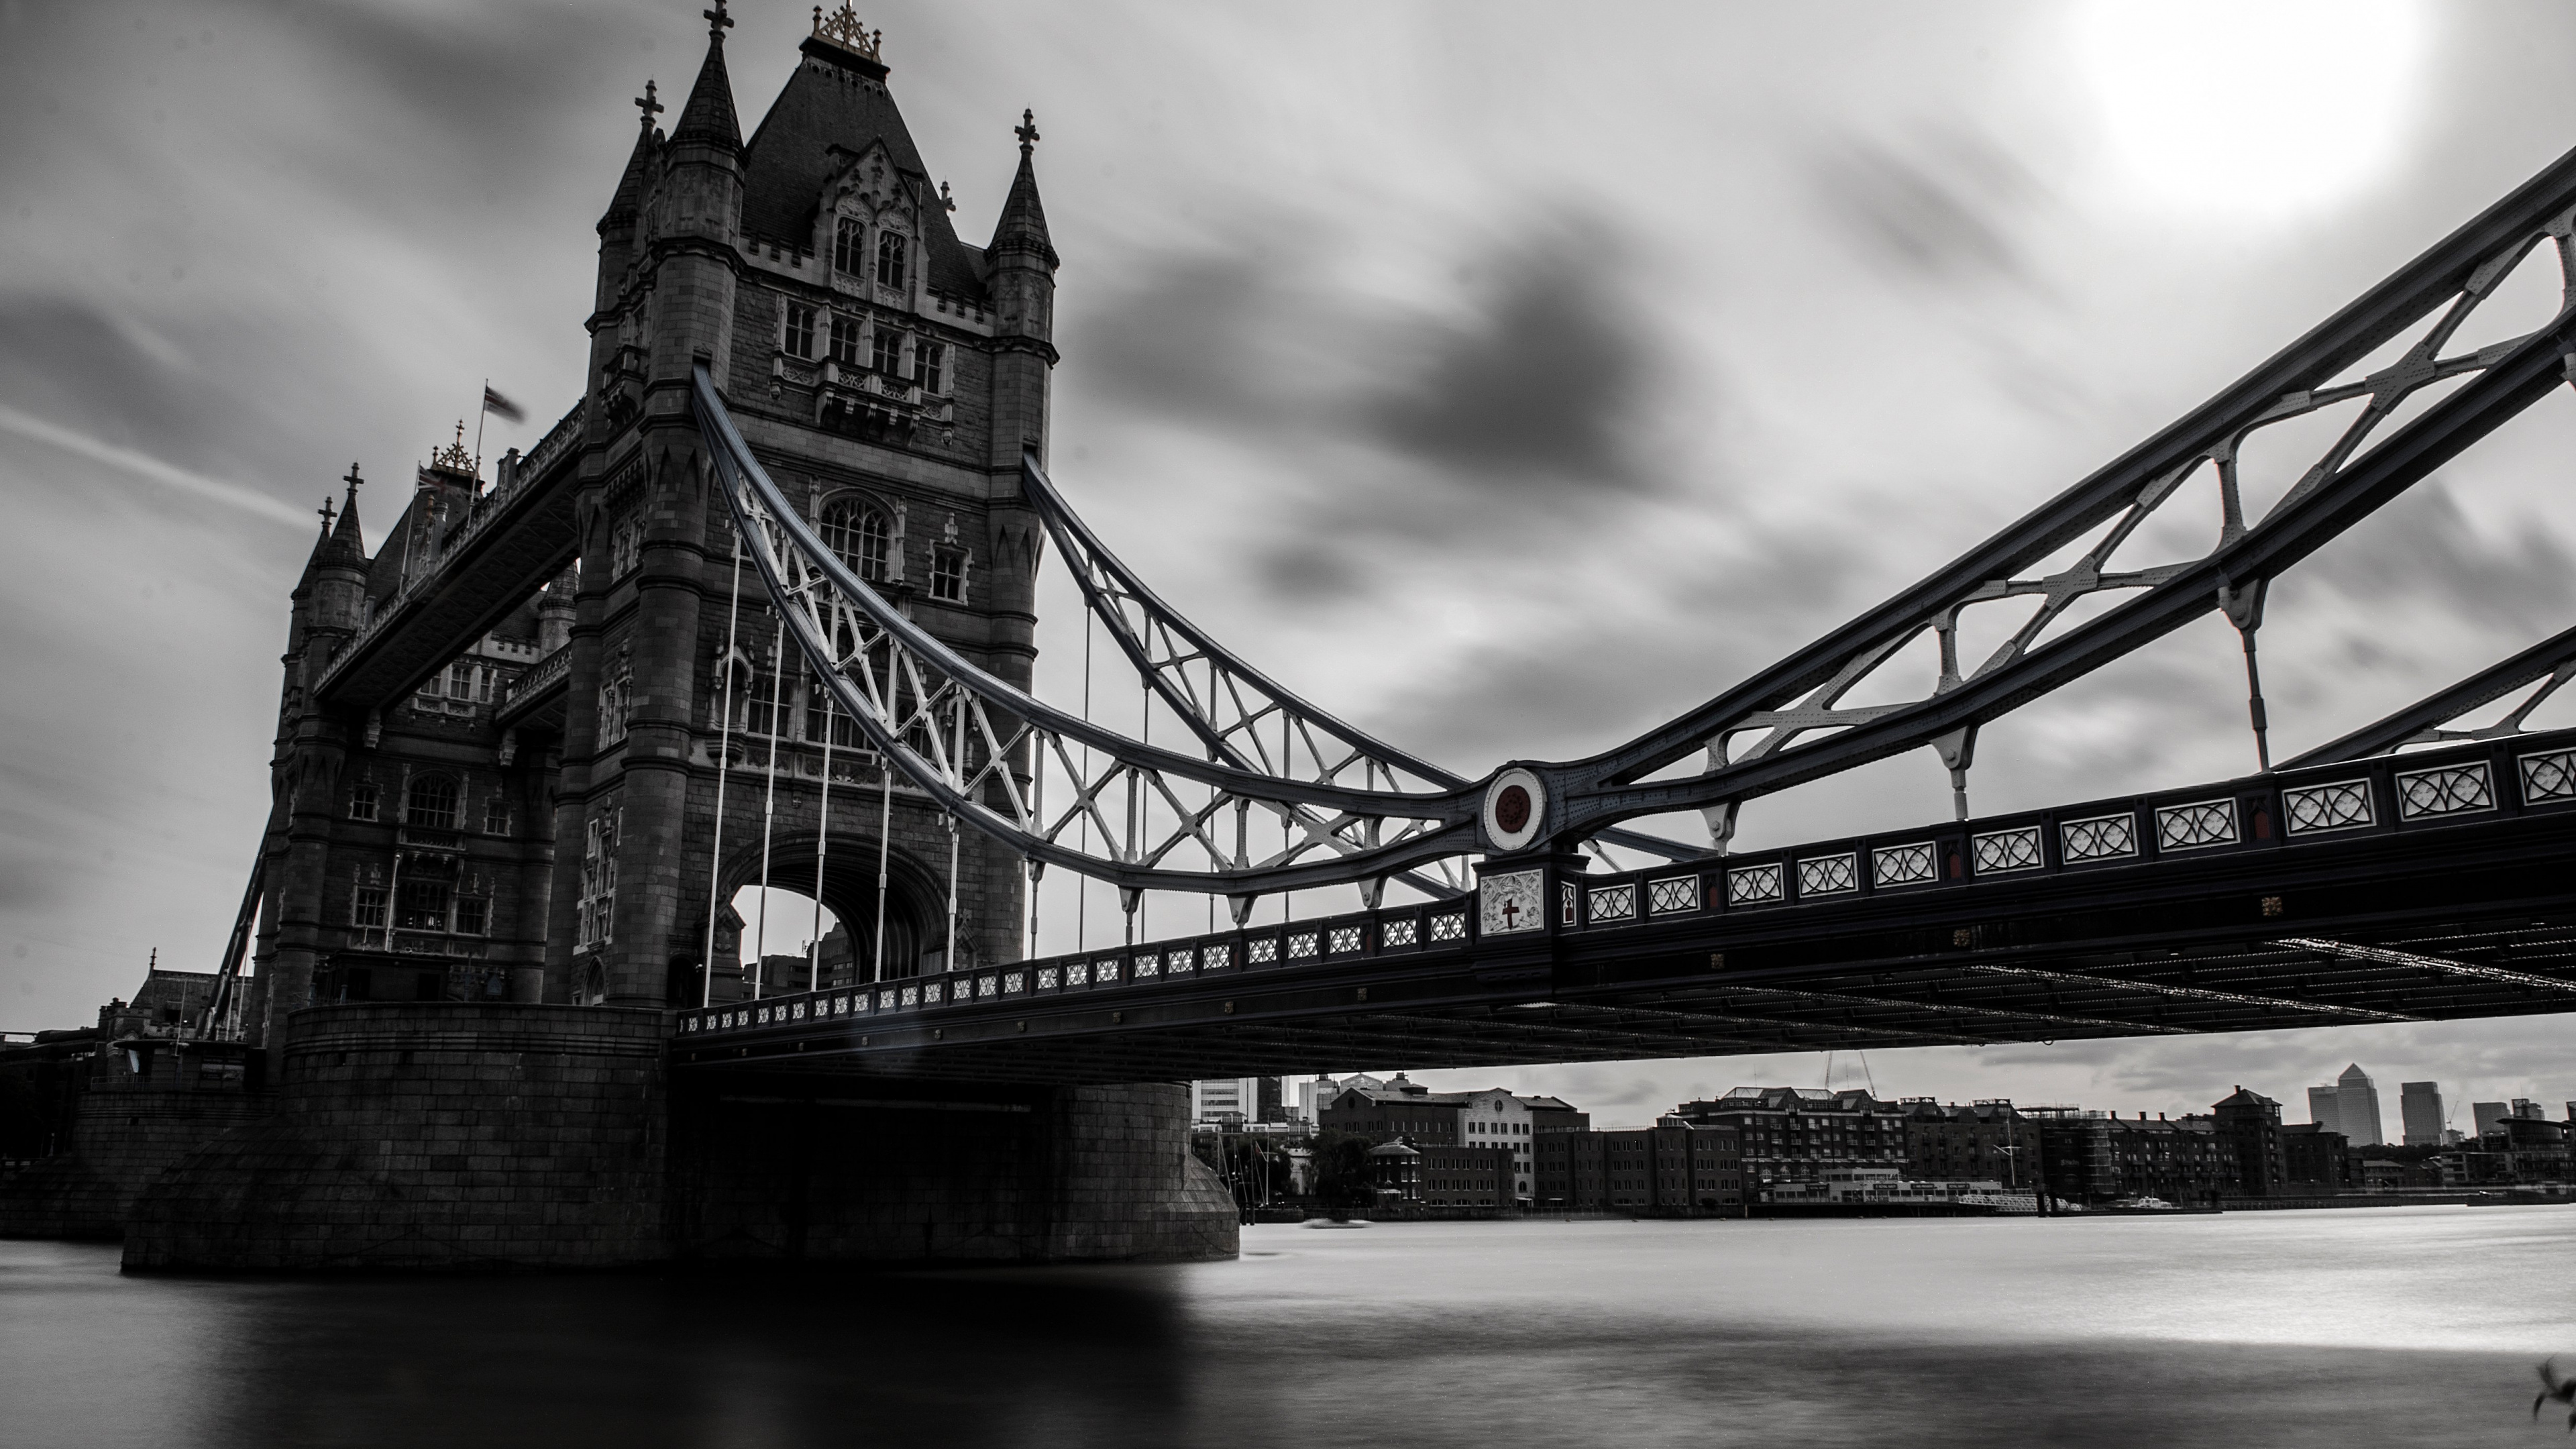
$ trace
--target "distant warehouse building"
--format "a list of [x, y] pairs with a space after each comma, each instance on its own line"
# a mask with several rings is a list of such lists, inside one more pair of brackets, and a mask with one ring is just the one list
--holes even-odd
[[1680, 1216], [1739, 1212], [1746, 1200], [1741, 1141], [1734, 1128], [1715, 1125], [1695, 1125], [1669, 1115], [1650, 1128], [1606, 1131], [1574, 1130], [1551, 1133], [1537, 1140], [1537, 1207], [1542, 1210], [1603, 1211]]
[[1528, 1201], [1536, 1197], [1536, 1144], [1588, 1126], [1588, 1116], [1555, 1097], [1522, 1096], [1497, 1088], [1465, 1092], [1435, 1092], [1400, 1073], [1382, 1085], [1347, 1087], [1318, 1111], [1318, 1129], [1391, 1140], [1401, 1138], [1418, 1148], [1455, 1147], [1495, 1150], [1512, 1161], [1511, 1200]]
[[1908, 1107], [1856, 1089], [1832, 1092], [1784, 1087], [1739, 1087], [1716, 1099], [1683, 1103], [1674, 1110], [1673, 1119], [1692, 1126], [1729, 1128], [1736, 1132], [1747, 1191], [1768, 1183], [1817, 1181], [1827, 1169], [1858, 1167], [1906, 1168], [1908, 1161]]

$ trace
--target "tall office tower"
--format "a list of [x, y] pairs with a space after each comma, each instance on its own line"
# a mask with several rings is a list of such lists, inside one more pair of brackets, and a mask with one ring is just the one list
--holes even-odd
[[2401, 1114], [2405, 1146], [2443, 1146], [2444, 1109], [2437, 1082], [2401, 1082]]
[[2307, 1089], [2307, 1100], [2312, 1122], [2332, 1132], [2342, 1133], [2340, 1089], [2335, 1084], [2312, 1086]]
[[2337, 1080], [2339, 1129], [2353, 1146], [2382, 1145], [2385, 1140], [2379, 1101], [2373, 1080], [2356, 1063], [2349, 1065]]
[[2507, 1104], [2500, 1102], [2480, 1102], [2472, 1104], [2475, 1135], [2482, 1138], [2495, 1128], [2508, 1114]]
[[1203, 1080], [1192, 1082], [1194, 1121], [1217, 1122], [1231, 1119], [1238, 1123], [1258, 1121], [1260, 1092], [1258, 1078]]
[[2517, 1097], [2512, 1100], [2510, 1116], [2519, 1119], [2544, 1119], [2545, 1111], [2541, 1104], [2534, 1099]]

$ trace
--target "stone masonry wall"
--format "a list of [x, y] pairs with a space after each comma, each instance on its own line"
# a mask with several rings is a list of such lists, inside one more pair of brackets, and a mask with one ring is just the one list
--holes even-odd
[[126, 1266], [144, 1269], [487, 1269], [503, 1267], [601, 1267], [663, 1258], [663, 1043], [660, 1013], [542, 1005], [423, 1003], [328, 1006], [300, 1010], [289, 1019], [278, 1115], [229, 1134], [179, 1162], [138, 1201], [127, 1233]]
[[165, 1169], [224, 1133], [264, 1117], [274, 1108], [271, 1095], [242, 1091], [237, 1077], [214, 1083], [199, 1072], [199, 1059], [162, 1048], [143, 1055], [144, 1075], [129, 1074], [122, 1051], [108, 1055], [105, 1066], [89, 1079], [74, 1109], [69, 1150], [14, 1177], [0, 1188], [0, 1237], [118, 1238], [140, 1193]]

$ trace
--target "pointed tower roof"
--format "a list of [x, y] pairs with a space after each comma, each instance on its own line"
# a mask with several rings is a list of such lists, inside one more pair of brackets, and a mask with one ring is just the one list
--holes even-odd
[[657, 147], [654, 117], [666, 108], [658, 100], [655, 82], [648, 78], [644, 95], [634, 100], [641, 113], [639, 134], [608, 208], [597, 226], [604, 231], [615, 225], [632, 221], [639, 213], [644, 180]]
[[715, 0], [714, 8], [703, 13], [710, 22], [710, 42], [706, 57], [670, 138], [674, 145], [695, 142], [713, 144], [738, 153], [743, 147], [725, 60], [723, 31], [735, 23], [725, 11], [726, 0]]
[[885, 84], [888, 73], [879, 36], [859, 29], [846, 4], [838, 14], [816, 16], [814, 33], [800, 44], [800, 62], [744, 147], [743, 231], [751, 235], [802, 247], [810, 244], [826, 186], [848, 160], [882, 143], [891, 166], [921, 193], [927, 283], [933, 290], [968, 298], [986, 294], [978, 250], [958, 240], [945, 207], [937, 201], [928, 171]]
[[368, 562], [359, 515], [356, 490], [364, 483], [357, 463], [353, 461], [351, 472], [342, 479], [347, 485], [345, 499], [330, 535], [329, 562], [363, 569]]
[[2338, 1083], [2369, 1082], [2368, 1074], [2355, 1063], [2351, 1063], [2340, 1075]]
[[1039, 137], [1031, 111], [1024, 109], [1022, 125], [1015, 130], [1020, 142], [1020, 163], [986, 253], [995, 259], [1015, 251], [1041, 257], [1049, 270], [1054, 270], [1060, 262], [1051, 244], [1033, 169], [1033, 147]]
[[292, 593], [294, 597], [301, 597], [308, 593], [315, 575], [327, 562], [332, 542], [333, 505], [327, 497], [318, 512], [321, 520], [319, 532], [306, 564]]

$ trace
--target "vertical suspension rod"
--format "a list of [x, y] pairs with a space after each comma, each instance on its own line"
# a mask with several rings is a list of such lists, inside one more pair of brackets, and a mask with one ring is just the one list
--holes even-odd
[[[950, 838], [945, 934], [946, 946], [945, 969], [953, 972], [956, 962], [956, 941], [960, 852], [960, 831], [955, 815], [943, 812]], [[967, 781], [964, 767], [966, 700], [962, 690], [952, 692], [952, 747], [949, 766], [952, 783], [962, 792]]]
[[[829, 796], [831, 781], [833, 738], [833, 696], [827, 687], [821, 690], [823, 701], [823, 740], [821, 794], [817, 833], [817, 854], [813, 918], [809, 943], [809, 986], [816, 991], [823, 988], [819, 962], [825, 871], [828, 847]], [[818, 674], [816, 684], [823, 684]]]
[[771, 611], [776, 624], [772, 640], [773, 662], [772, 687], [768, 707], [768, 740], [762, 833], [761, 900], [756, 915], [754, 954], [754, 1000], [765, 994], [766, 952], [765, 926], [771, 867], [772, 824], [774, 813], [777, 744], [781, 723], [783, 660], [786, 642], [783, 616]]
[[735, 531], [725, 653], [720, 663], [722, 678], [719, 715], [718, 788], [716, 798], [714, 834], [711, 852], [708, 919], [702, 969], [702, 1008], [711, 1004], [714, 964], [713, 947], [719, 904], [717, 897], [720, 890], [725, 795], [729, 772], [729, 745], [734, 653], [736, 646], [742, 558], [742, 542], [739, 530]]
[[876, 877], [875, 920], [872, 942], [872, 981], [883, 981], [886, 900], [889, 886], [892, 780], [890, 761], [881, 756], [882, 794], [880, 833], [880, 858]]

